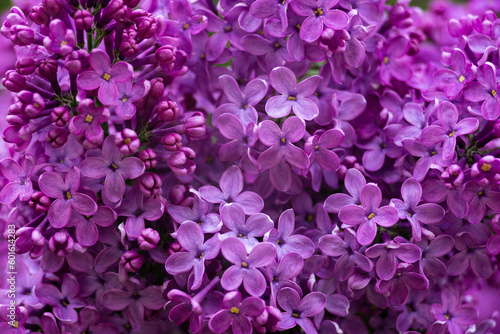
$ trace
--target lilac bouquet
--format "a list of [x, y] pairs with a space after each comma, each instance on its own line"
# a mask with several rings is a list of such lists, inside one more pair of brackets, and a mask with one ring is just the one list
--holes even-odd
[[464, 5], [437, 0], [425, 11], [400, 0], [390, 4], [383, 0], [63, 0], [21, 1], [4, 16], [1, 28], [2, 52], [16, 57], [2, 59], [4, 93], [1, 98], [0, 187], [0, 265], [0, 333], [93, 334], [144, 333], [321, 333], [500, 334], [500, 105], [500, 25], [498, 1], [476, 0]]

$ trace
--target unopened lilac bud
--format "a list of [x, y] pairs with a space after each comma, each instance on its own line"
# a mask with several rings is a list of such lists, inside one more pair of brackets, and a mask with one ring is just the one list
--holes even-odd
[[120, 46], [120, 52], [126, 57], [132, 57], [136, 55], [139, 51], [139, 47], [137, 44], [136, 40], [132, 38], [126, 39], [124, 38]]
[[176, 242], [175, 242], [171, 244], [168, 250], [168, 254], [169, 256], [182, 250], [182, 248], [180, 244]]
[[115, 144], [124, 155], [130, 155], [134, 154], [138, 151], [140, 144], [140, 140], [139, 140], [135, 131], [127, 128], [126, 128], [115, 135]]
[[184, 125], [184, 131], [186, 135], [192, 138], [198, 138], [204, 135], [205, 135], [206, 131], [206, 125], [205, 127], [206, 120], [205, 116], [200, 112], [196, 112], [190, 117], [189, 117]]
[[40, 25], [46, 25], [48, 24], [50, 20], [50, 16], [42, 5], [38, 5], [34, 7], [33, 6], [32, 12], [30, 12], [29, 16], [30, 18], [35, 24]]
[[60, 257], [64, 257], [68, 254], [72, 252], [74, 248], [74, 241], [68, 233], [64, 231], [59, 231], [54, 234], [49, 240], [48, 246], [50, 251], [56, 255]]
[[42, 233], [36, 229], [34, 229], [31, 236], [33, 242], [33, 246], [30, 253], [30, 257], [33, 259], [39, 258], [42, 255], [44, 248], [46, 240]]
[[158, 107], [158, 116], [162, 121], [169, 122], [176, 120], [180, 113], [180, 110], [176, 103], [172, 101], [161, 101]]
[[84, 62], [87, 63], [86, 59], [88, 55], [86, 51], [84, 50], [76, 50], [78, 51], [73, 51], [66, 56], [65, 63], [65, 67], [70, 73], [71, 74], [79, 74], [82, 70], [84, 67]]
[[60, 13], [62, 9], [62, 5], [59, 0], [42, 0], [42, 4], [46, 11], [50, 16], [54, 16]]
[[137, 6], [140, 2], [140, 0], [123, 0], [123, 3], [130, 8], [133, 8]]
[[162, 182], [160, 178], [157, 174], [149, 172], [144, 173], [139, 179], [139, 186], [140, 190], [145, 197], [150, 197], [155, 195], [161, 192], [161, 190]]
[[165, 86], [162, 78], [155, 78], [150, 81], [150, 87], [149, 96], [154, 99], [160, 99], [163, 95], [164, 94]]
[[74, 15], [75, 25], [77, 29], [86, 30], [84, 31], [90, 32], [91, 29], [93, 24], [93, 17], [90, 11], [84, 9], [80, 9], [76, 11], [75, 11]]
[[116, 20], [122, 20], [128, 17], [130, 12], [131, 11], [129, 7], [125, 5], [123, 0], [112, 0], [106, 7], [106, 14], [110, 17]]
[[71, 116], [67, 107], [57, 107], [52, 110], [52, 111], [50, 115], [52, 122], [54, 122], [56, 126], [62, 127], [66, 125], [70, 120]]
[[158, 244], [160, 240], [160, 236], [158, 232], [155, 230], [151, 228], [146, 228], [141, 231], [141, 233], [137, 239], [139, 246], [139, 248], [143, 250], [148, 251], [154, 249]]
[[51, 202], [50, 198], [43, 193], [41, 192], [34, 192], [32, 195], [31, 199], [29, 201], [29, 206], [33, 209], [37, 211], [38, 213], [42, 213], [47, 212], [51, 204]]
[[11, 34], [10, 39], [13, 44], [21, 46], [27, 46], [33, 43], [35, 37], [35, 33], [32, 28], [26, 26], [20, 25], [16, 25], [11, 28]]
[[455, 188], [461, 188], [462, 185], [464, 180], [465, 176], [463, 172], [462, 167], [456, 164], [451, 164], [441, 175], [441, 177], [445, 183], [446, 188], [450, 189], [451, 190]]
[[172, 187], [169, 192], [168, 198], [171, 203], [175, 205], [181, 205], [189, 195], [189, 190], [188, 186], [180, 184], [179, 184]]
[[395, 4], [391, 9], [389, 13], [389, 18], [391, 23], [396, 27], [403, 29], [410, 27], [412, 25], [413, 21], [411, 18], [411, 14], [406, 6], [402, 4]]
[[141, 268], [144, 263], [144, 259], [141, 255], [134, 251], [127, 251], [121, 258], [120, 263], [121, 267], [122, 265], [126, 271], [131, 272], [136, 272]]
[[157, 28], [157, 24], [155, 18], [150, 15], [146, 17], [143, 17], [137, 25], [137, 27], [138, 37], [142, 39], [148, 39], [154, 36], [156, 32]]
[[172, 133], [165, 135], [162, 139], [162, 144], [165, 148], [167, 150], [172, 152], [176, 151], [182, 147], [182, 136], [176, 133]]
[[66, 129], [62, 128], [53, 128], [47, 133], [46, 138], [46, 142], [50, 144], [51, 144], [52, 147], [57, 148], [62, 146], [67, 142], [69, 133]]
[[195, 151], [190, 148], [186, 147], [182, 147], [182, 148], [172, 154], [169, 158], [168, 163], [170, 167], [174, 174], [178, 176], [182, 176], [190, 174], [194, 172], [196, 168], [196, 166], [192, 160], [196, 157]]
[[36, 63], [34, 59], [30, 57], [23, 57], [16, 62], [16, 70], [19, 74], [24, 75], [29, 75], [34, 73], [36, 69]]
[[164, 45], [157, 49], [155, 52], [156, 57], [160, 65], [169, 65], [174, 63], [176, 61], [174, 47], [170, 45]]
[[3, 86], [7, 88], [9, 91], [14, 92], [19, 92], [25, 88], [26, 86], [26, 80], [24, 76], [19, 74], [14, 70], [11, 70], [7, 71], [5, 76], [2, 80], [2, 82]]
[[57, 80], [57, 71], [58, 67], [57, 62], [53, 59], [48, 58], [41, 61], [39, 67], [39, 71], [40, 75], [50, 81], [54, 81]]
[[144, 163], [146, 169], [150, 169], [156, 167], [157, 163], [156, 157], [157, 157], [156, 153], [151, 149], [149, 148], [140, 152], [138, 156]]

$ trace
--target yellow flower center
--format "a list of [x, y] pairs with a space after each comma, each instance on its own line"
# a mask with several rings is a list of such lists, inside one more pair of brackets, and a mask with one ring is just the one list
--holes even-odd
[[481, 166], [481, 170], [484, 172], [489, 172], [491, 170], [492, 166], [489, 164], [486, 163]]
[[383, 58], [384, 64], [388, 64], [389, 60], [389, 59], [387, 56]]
[[65, 307], [69, 305], [69, 303], [67, 301], [63, 300], [62, 303], [63, 306]]
[[295, 312], [293, 312], [292, 315], [292, 317], [297, 318], [299, 317], [299, 314]]
[[280, 46], [279, 42], [276, 42], [274, 45], [275, 48], [279, 48]]
[[204, 255], [204, 252], [202, 252], [199, 257], [200, 261], [203, 257]]
[[368, 219], [371, 219], [376, 216], [375, 215], [374, 213], [370, 213], [368, 216]]
[[281, 138], [281, 141], [284, 145], [286, 142], [286, 138]]
[[191, 26], [189, 25], [191, 24], [187, 23], [183, 26], [184, 30], [186, 30]]
[[459, 83], [462, 83], [465, 79], [465, 78], [462, 74], [458, 79]]
[[457, 132], [453, 131], [447, 135], [451, 138], [455, 135], [455, 133]]
[[494, 98], [497, 94], [498, 93], [494, 90], [491, 90], [491, 94]]
[[18, 328], [19, 326], [19, 322], [17, 321], [15, 321], [13, 326], [14, 328]]
[[118, 167], [115, 163], [113, 163], [111, 164], [112, 168], [116, 169], [114, 170], [118, 169]]
[[87, 123], [91, 123], [93, 119], [93, 116], [89, 114], [88, 114], [85, 119], [85, 120]]
[[35, 108], [39, 108], [39, 104], [35, 102], [33, 105]]
[[124, 142], [125, 145], [129, 145], [131, 143], [131, 139], [130, 138], [126, 138], [124, 141]]
[[314, 149], [317, 150], [319, 149], [319, 145], [315, 145]]
[[436, 155], [437, 153], [437, 151], [433, 151], [432, 153], [431, 151], [431, 155]]
[[300, 23], [297, 23], [295, 27], [299, 30], [301, 29], [301, 27]]
[[247, 268], [248, 266], [249, 265], [245, 262], [242, 262], [241, 265], [242, 267]]
[[320, 16], [324, 14], [324, 12], [322, 8], [318, 8], [314, 10], [314, 14], [317, 16]]
[[239, 308], [238, 308], [234, 306], [230, 309], [231, 314], [232, 313], [235, 314], [239, 314], [240, 311]]
[[67, 199], [71, 199], [72, 197], [70, 192], [68, 191], [67, 191], [65, 196], [66, 196]]
[[290, 96], [289, 95], [288, 100], [292, 101], [296, 101], [296, 97], [292, 96]]
[[123, 98], [121, 101], [124, 103], [128, 101], [128, 99], [127, 98]]
[[228, 26], [229, 27], [225, 27], [224, 29], [226, 32], [230, 32], [232, 29], [232, 27]]
[[66, 41], [62, 41], [60, 44], [61, 48], [63, 46], [68, 45], [68, 42]]
[[102, 77], [104, 80], [109, 81], [111, 77], [111, 75], [107, 73], [104, 73]]

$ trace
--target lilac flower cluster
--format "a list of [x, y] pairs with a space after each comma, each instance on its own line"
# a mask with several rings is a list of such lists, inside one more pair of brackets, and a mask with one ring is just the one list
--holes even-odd
[[15, 226], [16, 273], [15, 321], [11, 322], [5, 272], [0, 273], [0, 333], [166, 333], [173, 332], [250, 334], [254, 332], [456, 334], [490, 334], [499, 333], [500, 306], [500, 78], [500, 22], [493, 10], [500, 10], [496, 1], [477, 0], [466, 6], [436, 0], [426, 12], [401, 0], [392, 5], [380, 0], [207, 0], [45, 0], [9, 10], [0, 31], [11, 43], [17, 59], [1, 80], [13, 99], [7, 104], [0, 154], [0, 205], [1, 250], [7, 249], [7, 226]]

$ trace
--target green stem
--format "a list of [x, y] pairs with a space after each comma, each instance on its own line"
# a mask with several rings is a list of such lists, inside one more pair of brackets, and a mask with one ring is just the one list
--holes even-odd
[[87, 49], [89, 53], [91, 52], [94, 46], [93, 44], [94, 42], [94, 32], [92, 31], [87, 33]]

